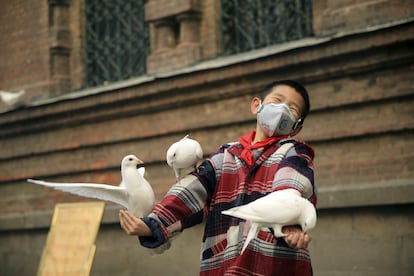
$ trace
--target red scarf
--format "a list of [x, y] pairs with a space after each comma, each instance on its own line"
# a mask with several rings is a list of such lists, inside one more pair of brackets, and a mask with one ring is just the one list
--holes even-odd
[[273, 144], [287, 137], [287, 136], [270, 137], [263, 141], [259, 141], [255, 143], [252, 146], [252, 143], [255, 137], [256, 133], [254, 130], [249, 133], [242, 136], [239, 139], [240, 144], [243, 146], [243, 150], [240, 156], [246, 163], [250, 168], [254, 163], [255, 161], [253, 154], [252, 155], [252, 150], [261, 148], [265, 148], [272, 144]]

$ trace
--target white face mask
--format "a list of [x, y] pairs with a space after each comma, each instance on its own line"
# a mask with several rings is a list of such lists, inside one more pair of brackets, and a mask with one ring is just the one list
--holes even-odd
[[262, 128], [265, 133], [270, 137], [281, 135], [288, 135], [294, 131], [297, 127], [301, 121], [301, 119], [297, 120], [296, 119], [291, 112], [287, 104], [283, 103], [275, 104], [276, 103], [271, 103], [264, 105], [260, 104], [257, 116], [258, 122]]

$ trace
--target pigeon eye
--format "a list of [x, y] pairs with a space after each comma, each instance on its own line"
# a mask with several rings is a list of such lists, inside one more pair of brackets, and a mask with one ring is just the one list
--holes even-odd
[[133, 159], [131, 158], [129, 158], [129, 161], [133, 161]]

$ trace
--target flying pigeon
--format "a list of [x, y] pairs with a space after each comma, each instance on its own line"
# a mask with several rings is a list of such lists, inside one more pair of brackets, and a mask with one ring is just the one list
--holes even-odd
[[29, 179], [26, 181], [33, 183], [53, 188], [59, 190], [82, 196], [91, 198], [95, 198], [116, 203], [126, 208], [133, 214], [139, 218], [146, 216], [151, 212], [155, 204], [155, 196], [152, 187], [143, 176], [146, 168], [140, 167], [137, 171], [137, 166], [142, 162], [134, 155], [127, 155], [122, 159], [121, 166], [121, 172], [122, 180], [119, 186], [91, 183], [60, 183]]
[[25, 90], [21, 90], [17, 92], [0, 91], [0, 97], [3, 102], [8, 106], [14, 106], [18, 104], [19, 104], [20, 99], [24, 96], [25, 92]]
[[301, 196], [300, 192], [294, 189], [285, 189], [283, 190], [275, 191], [248, 204], [232, 208], [221, 212], [223, 214], [243, 219], [250, 222], [250, 228], [245, 242], [242, 249], [241, 254], [242, 254], [251, 240], [256, 237], [261, 227], [272, 228], [276, 237], [282, 237], [287, 235], [282, 232], [282, 226], [293, 225], [300, 225], [303, 231], [305, 232], [315, 227], [317, 218], [314, 205], [309, 201]]
[[197, 162], [203, 158], [203, 152], [200, 144], [195, 140], [189, 138], [188, 139], [189, 135], [187, 135], [177, 142], [172, 144], [167, 151], [166, 159], [169, 166], [173, 168], [177, 181], [179, 181], [181, 177], [181, 170], [184, 169], [194, 167], [196, 166]]

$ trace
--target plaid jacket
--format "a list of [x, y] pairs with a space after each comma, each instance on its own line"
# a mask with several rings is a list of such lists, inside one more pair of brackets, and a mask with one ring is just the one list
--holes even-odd
[[[244, 253], [240, 256], [240, 252], [249, 229], [249, 225], [242, 220], [220, 214], [224, 210], [246, 204], [273, 191], [288, 188], [294, 188], [300, 191], [303, 197], [307, 198], [316, 206], [316, 189], [313, 173], [313, 150], [303, 142], [295, 140], [283, 140], [268, 147], [262, 151], [253, 151], [256, 158], [255, 164], [249, 168], [240, 157], [242, 146], [238, 143], [225, 144], [214, 154], [200, 165], [197, 170], [172, 187], [164, 198], [154, 209], [153, 213], [143, 219], [151, 229], [153, 233], [153, 237], [140, 237], [141, 245], [151, 248], [155, 248], [163, 244], [169, 243], [169, 239], [184, 229], [205, 221], [205, 228], [201, 258], [200, 275], [312, 275], [312, 270], [310, 258], [308, 251], [304, 249], [297, 250], [288, 247], [282, 238], [276, 239], [269, 229], [260, 231], [257, 237], [250, 242]], [[293, 145], [284, 157], [276, 150], [283, 144], [290, 142]]]

